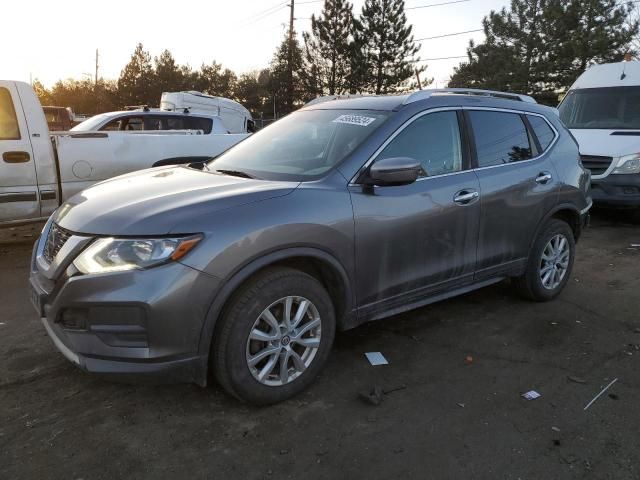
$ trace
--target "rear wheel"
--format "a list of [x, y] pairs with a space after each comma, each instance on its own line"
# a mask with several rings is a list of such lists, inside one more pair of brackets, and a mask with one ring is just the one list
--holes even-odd
[[543, 229], [536, 240], [529, 257], [525, 273], [515, 280], [516, 287], [521, 294], [534, 301], [549, 301], [556, 297], [566, 285], [570, 277], [575, 257], [575, 241], [572, 229], [566, 222], [558, 219], [551, 219]]
[[212, 368], [219, 383], [230, 393], [240, 399], [255, 404], [272, 404], [288, 399], [309, 386], [326, 362], [332, 345], [335, 333], [335, 317], [332, 302], [327, 292], [317, 279], [300, 271], [287, 268], [274, 268], [262, 272], [241, 287], [231, 300], [216, 330], [211, 352]]

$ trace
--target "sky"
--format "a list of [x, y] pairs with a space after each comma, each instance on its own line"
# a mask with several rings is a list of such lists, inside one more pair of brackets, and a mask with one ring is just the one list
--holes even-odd
[[[48, 86], [63, 78], [82, 78], [93, 74], [95, 66], [95, 50], [99, 49], [99, 77], [116, 80], [139, 41], [155, 57], [164, 49], [169, 49], [178, 62], [197, 68], [203, 63], [216, 61], [238, 73], [267, 67], [286, 30], [289, 19], [288, 2], [275, 0], [191, 0], [180, 7], [180, 2], [161, 0], [113, 0], [107, 4], [89, 0], [3, 0], [0, 14], [3, 20], [0, 32], [0, 79], [28, 81], [38, 79]], [[411, 8], [448, 2], [453, 0], [405, 0], [407, 17], [416, 39], [480, 29], [482, 19], [490, 10], [503, 8], [509, 0], [464, 0], [456, 3], [425, 8]], [[420, 55], [422, 59], [464, 56], [470, 38], [482, 42], [483, 32], [422, 41]], [[465, 59], [429, 60], [426, 76], [435, 78], [434, 87], [445, 87], [455, 65]], [[310, 29], [310, 16], [321, 11], [323, 1], [296, 0], [295, 12], [297, 33]], [[354, 12], [359, 13], [365, 0], [353, 0]]]

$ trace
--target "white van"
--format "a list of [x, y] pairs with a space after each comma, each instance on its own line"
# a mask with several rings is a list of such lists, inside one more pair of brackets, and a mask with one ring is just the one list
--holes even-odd
[[246, 108], [236, 101], [222, 97], [217, 97], [205, 94], [195, 91], [185, 91], [181, 92], [162, 92], [160, 109], [164, 111], [189, 113], [204, 112], [220, 117], [228, 131], [227, 133], [250, 133], [254, 131], [254, 123], [251, 114]]
[[605, 64], [592, 66], [582, 74], [572, 86], [559, 107], [561, 118], [579, 143], [582, 162], [592, 172], [592, 198], [596, 203], [614, 206], [634, 207], [635, 213], [640, 219], [640, 61], [626, 61], [617, 63]]

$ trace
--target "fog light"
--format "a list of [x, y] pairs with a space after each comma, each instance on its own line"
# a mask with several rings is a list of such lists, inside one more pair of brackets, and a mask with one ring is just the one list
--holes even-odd
[[72, 308], [63, 310], [60, 316], [60, 322], [59, 322], [64, 329], [73, 330], [86, 330], [87, 328], [88, 309], [82, 308]]

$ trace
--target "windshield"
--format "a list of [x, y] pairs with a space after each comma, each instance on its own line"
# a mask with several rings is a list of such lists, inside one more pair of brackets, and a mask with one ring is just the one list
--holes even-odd
[[278, 180], [306, 181], [322, 175], [339, 163], [352, 152], [374, 131], [387, 119], [389, 112], [361, 110], [302, 110], [289, 115], [251, 136], [208, 164], [210, 170], [222, 170], [240, 172], [261, 179]]
[[568, 128], [573, 129], [640, 129], [640, 86], [633, 87], [614, 87], [583, 89], [570, 91], [559, 107], [561, 118]]
[[84, 132], [89, 131], [94, 131], [99, 128], [99, 127], [109, 115], [101, 114], [101, 115], [97, 115], [90, 118], [80, 123], [71, 129], [71, 131], [80, 131]]

